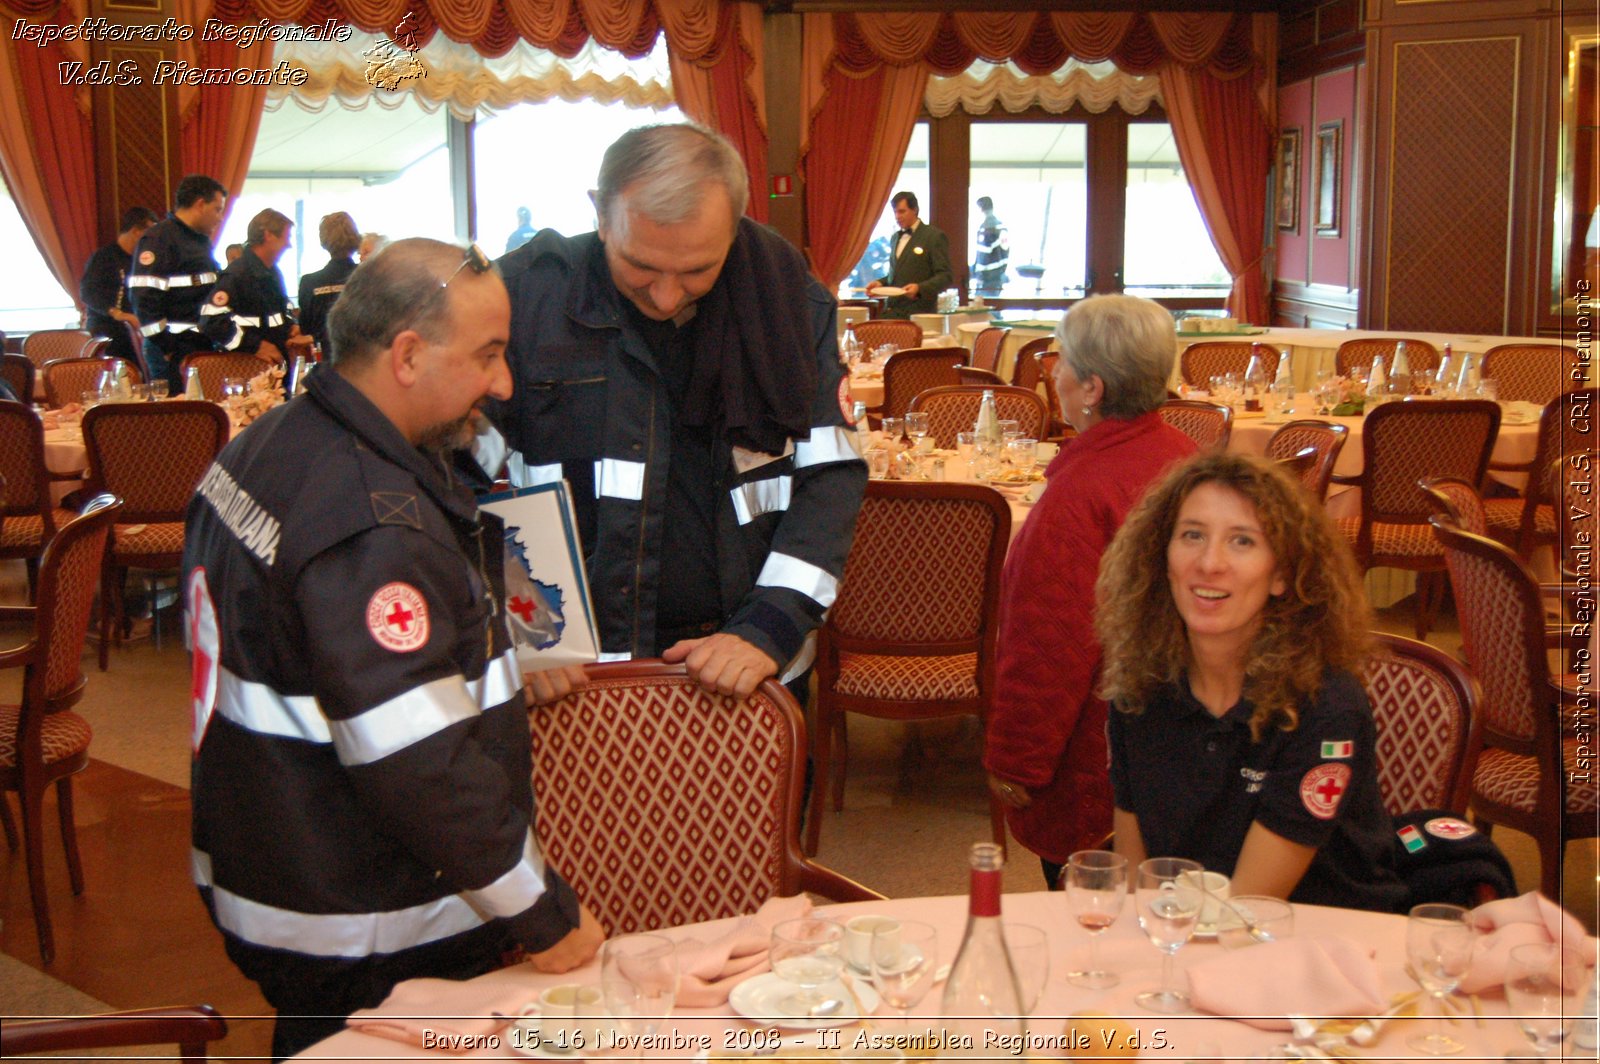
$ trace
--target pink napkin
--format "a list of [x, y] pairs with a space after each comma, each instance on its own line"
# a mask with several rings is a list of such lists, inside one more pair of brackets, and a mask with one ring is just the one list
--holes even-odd
[[769, 970], [769, 951], [771, 931], [776, 924], [808, 915], [813, 905], [805, 895], [769, 898], [755, 914], [736, 918], [723, 932], [708, 940], [678, 938], [680, 979], [677, 1001], [678, 1006], [696, 1008], [725, 1005], [733, 987], [748, 978]]
[[1459, 986], [1461, 992], [1474, 993], [1503, 985], [1510, 952], [1516, 946], [1532, 943], [1561, 943], [1582, 951], [1589, 965], [1594, 965], [1596, 944], [1577, 919], [1537, 892], [1529, 892], [1521, 896], [1496, 900], [1477, 907], [1468, 915], [1468, 922], [1480, 935], [1476, 943], [1471, 967]]
[[508, 1023], [507, 1017], [516, 1016], [537, 999], [537, 988], [485, 982], [466, 982], [420, 977], [399, 983], [379, 1007], [353, 1012], [346, 1025], [361, 1032], [432, 1049], [458, 1053], [477, 1048], [471, 1040], [496, 1033]]
[[1236, 1019], [1256, 1027], [1271, 1030], [1290, 1030], [1289, 1015], [1372, 1017], [1387, 1007], [1371, 949], [1339, 938], [1292, 938], [1243, 948], [1194, 965], [1188, 969], [1193, 1005], [1199, 1010]]

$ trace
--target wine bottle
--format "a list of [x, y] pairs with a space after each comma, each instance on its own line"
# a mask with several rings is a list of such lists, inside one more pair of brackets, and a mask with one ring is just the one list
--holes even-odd
[[1254, 341], [1251, 345], [1251, 354], [1244, 376], [1244, 411], [1249, 412], [1260, 412], [1263, 408], [1263, 398], [1268, 386], [1262, 358], [1262, 344]]
[[974, 431], [978, 440], [988, 440], [998, 445], [1003, 438], [999, 422], [996, 399], [992, 389], [985, 389], [982, 394], [980, 405], [974, 427]]
[[953, 1032], [972, 1038], [975, 1051], [984, 1052], [987, 1031], [1005, 1035], [1021, 1035], [1023, 1028], [1022, 994], [1005, 941], [1001, 919], [1001, 870], [1004, 860], [1002, 848], [995, 843], [973, 843], [969, 858], [971, 866], [968, 923], [944, 990], [942, 1012]]

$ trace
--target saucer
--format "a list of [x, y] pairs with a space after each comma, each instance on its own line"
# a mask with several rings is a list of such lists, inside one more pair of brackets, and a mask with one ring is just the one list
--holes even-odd
[[[740, 1015], [757, 1023], [792, 1029], [816, 1029], [846, 1026], [862, 1017], [850, 992], [839, 979], [818, 986], [817, 991], [826, 997], [839, 999], [843, 1004], [838, 1011], [827, 1016], [817, 1017], [784, 1011], [780, 1007], [780, 1001], [800, 989], [771, 971], [744, 981], [733, 988], [729, 998], [729, 1006]], [[854, 994], [867, 1014], [874, 1012], [880, 1003], [879, 995], [870, 985], [859, 980], [851, 980]]]

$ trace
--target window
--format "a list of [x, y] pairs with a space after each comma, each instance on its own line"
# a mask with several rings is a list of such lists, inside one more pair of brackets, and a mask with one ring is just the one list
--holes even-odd
[[[975, 204], [978, 197], [989, 197], [996, 216], [1007, 228], [1010, 246], [1010, 267], [1000, 296], [1082, 295], [1085, 288], [1088, 204], [1087, 125], [1083, 122], [1021, 123], [999, 121], [976, 123], [971, 128], [971, 162], [968, 180], [970, 226], [974, 236], [983, 216]], [[968, 246], [968, 261], [974, 260], [973, 246]]]
[[909, 191], [918, 197], [920, 216], [924, 221], [933, 221], [929, 216], [930, 185], [929, 180], [929, 123], [921, 120], [913, 128], [905, 157], [891, 193], [865, 252], [855, 268], [842, 284], [839, 294], [841, 298], [860, 296], [867, 282], [887, 276], [893, 248], [899, 227], [894, 218], [891, 198], [902, 191]]
[[8, 249], [0, 269], [0, 332], [29, 332], [42, 329], [79, 327], [80, 319], [72, 298], [54, 277], [28, 231], [4, 183], [0, 181], [0, 245]]
[[1141, 122], [1128, 124], [1128, 156], [1123, 238], [1125, 292], [1159, 299], [1164, 296], [1206, 296], [1231, 290], [1231, 279], [1216, 252], [1180, 162], [1170, 126], [1167, 122]]

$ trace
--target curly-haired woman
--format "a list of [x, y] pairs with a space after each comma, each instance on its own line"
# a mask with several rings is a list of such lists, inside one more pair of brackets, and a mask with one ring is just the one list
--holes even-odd
[[1371, 617], [1351, 550], [1318, 503], [1284, 472], [1257, 458], [1211, 454], [1172, 470], [1137, 506], [1102, 559], [1096, 625], [1104, 652], [1102, 691], [1115, 707], [1109, 726], [1116, 849], [1134, 864], [1148, 856], [1184, 856], [1232, 877], [1234, 894], [1266, 894], [1298, 901], [1388, 911], [1405, 904], [1406, 889], [1393, 870], [1391, 824], [1378, 792], [1374, 718], [1355, 671], [1367, 652]]
[[1002, 580], [995, 692], [988, 721], [984, 762], [992, 791], [1008, 808], [1008, 826], [1018, 842], [1040, 856], [1047, 883], [1052, 887], [1071, 852], [1095, 846], [1111, 828], [1112, 810], [1105, 741], [1107, 706], [1094, 690], [1101, 652], [1093, 633], [1093, 589], [1100, 556], [1143, 490], [1170, 465], [1195, 453], [1194, 441], [1165, 423], [1158, 412], [1175, 359], [1172, 317], [1158, 303], [1130, 296], [1095, 296], [1076, 303], [1057, 328], [1062, 351], [1054, 375], [1064, 414], [1079, 434], [1067, 440], [1046, 471], [1046, 488], [1009, 550]]

